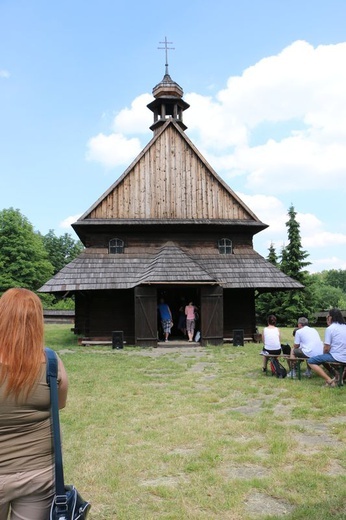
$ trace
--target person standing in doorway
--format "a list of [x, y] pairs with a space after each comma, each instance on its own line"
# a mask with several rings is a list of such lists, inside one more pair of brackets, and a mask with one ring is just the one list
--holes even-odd
[[192, 301], [185, 307], [186, 323], [186, 328], [188, 336], [189, 342], [192, 342], [194, 334], [196, 318], [197, 307], [194, 305]]
[[171, 327], [172, 329], [173, 323], [172, 316], [170, 308], [163, 298], [161, 298], [158, 306], [158, 310], [160, 315], [161, 323], [163, 331], [164, 337], [165, 342], [168, 342], [168, 338], [171, 332]]

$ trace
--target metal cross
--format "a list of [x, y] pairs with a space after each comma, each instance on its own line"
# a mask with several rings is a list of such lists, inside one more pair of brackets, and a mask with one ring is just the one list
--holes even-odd
[[167, 37], [165, 37], [165, 41], [163, 42], [159, 42], [160, 44], [164, 44], [164, 47], [158, 47], [158, 49], [163, 50], [165, 50], [165, 57], [166, 61], [165, 66], [165, 74], [168, 74], [168, 50], [174, 50], [176, 49], [172, 47], [168, 47], [168, 45], [173, 43], [174, 42], [169, 42], [167, 41]]

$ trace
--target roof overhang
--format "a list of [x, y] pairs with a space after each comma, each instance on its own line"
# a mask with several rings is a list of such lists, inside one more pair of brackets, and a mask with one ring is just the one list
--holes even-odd
[[129, 231], [134, 232], [137, 230], [143, 232], [143, 228], [149, 231], [159, 231], [163, 228], [173, 232], [175, 231], [191, 233], [207, 231], [224, 232], [226, 227], [228, 233], [244, 233], [246, 230], [252, 236], [267, 228], [268, 225], [258, 221], [245, 220], [201, 219], [192, 219], [194, 220], [181, 219], [89, 219], [73, 222], [72, 227], [79, 237], [82, 242], [90, 233], [94, 233], [97, 229], [97, 233], [108, 233]]

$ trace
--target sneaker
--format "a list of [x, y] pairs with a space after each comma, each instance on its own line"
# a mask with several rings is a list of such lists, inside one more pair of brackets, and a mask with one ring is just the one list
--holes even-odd
[[295, 370], [291, 370], [291, 371], [287, 373], [287, 378], [296, 378], [296, 372]]
[[303, 376], [308, 377], [306, 378], [311, 378], [312, 375], [311, 370], [306, 370], [303, 374]]

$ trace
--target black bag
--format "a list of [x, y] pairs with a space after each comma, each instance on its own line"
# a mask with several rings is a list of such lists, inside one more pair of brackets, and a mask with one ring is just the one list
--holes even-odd
[[283, 354], [286, 355], [290, 355], [291, 353], [291, 348], [289, 344], [281, 344], [281, 349]]
[[84, 520], [86, 519], [91, 506], [89, 502], [85, 501], [79, 494], [74, 486], [65, 486], [65, 492], [66, 494], [59, 497], [55, 495], [51, 506], [49, 520]]
[[74, 486], [64, 486], [64, 479], [61, 446], [58, 401], [57, 376], [58, 372], [58, 362], [56, 354], [53, 350], [46, 348], [47, 370], [47, 382], [50, 388], [51, 406], [53, 441], [55, 457], [55, 495], [52, 502], [50, 511], [49, 520], [86, 520], [91, 506], [91, 504], [83, 499], [79, 494]]
[[283, 365], [275, 358], [270, 358], [270, 364], [272, 375], [276, 375], [277, 378], [285, 378], [287, 375], [287, 371]]

